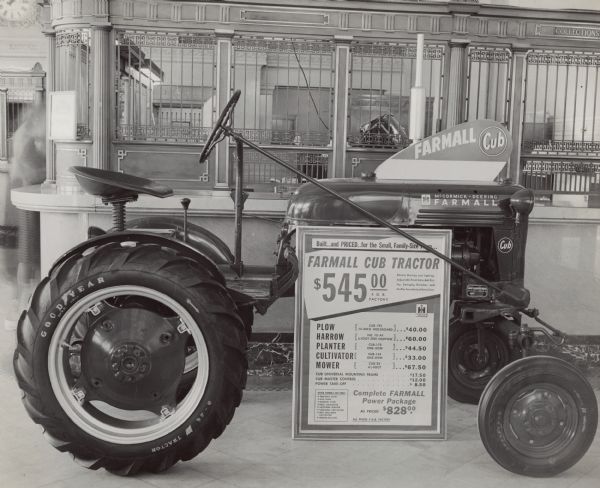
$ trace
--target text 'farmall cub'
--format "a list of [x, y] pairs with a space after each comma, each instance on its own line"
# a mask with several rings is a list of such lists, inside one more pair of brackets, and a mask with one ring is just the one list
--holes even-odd
[[[560, 344], [569, 338], [539, 319], [523, 283], [528, 216], [533, 206], [533, 192], [507, 181], [492, 182], [510, 151], [510, 136], [503, 127], [490, 120], [457, 127], [418, 142], [379, 166], [375, 177], [315, 181], [233, 131], [232, 114], [241, 92], [237, 91], [224, 109], [200, 156], [204, 162], [217, 143], [227, 136], [235, 140], [238, 156], [235, 196], [236, 230], [234, 253], [210, 231], [187, 223], [187, 198], [183, 222], [161, 218], [125, 224], [124, 205], [142, 193], [163, 197], [173, 194], [170, 189], [150, 181], [119, 173], [85, 168], [72, 168], [83, 188], [114, 206], [115, 228], [80, 244], [60, 258], [34, 292], [28, 310], [20, 317], [14, 367], [26, 409], [34, 421], [42, 425], [53, 447], [69, 452], [91, 469], [102, 467], [119, 474], [165, 470], [178, 461], [192, 459], [226, 428], [241, 400], [247, 372], [246, 348], [255, 310], [263, 314], [277, 298], [291, 293], [299, 271], [293, 239], [297, 225], [384, 226], [451, 264], [448, 391], [458, 401], [479, 403], [479, 427], [484, 445], [495, 460], [508, 470], [531, 476], [551, 476], [572, 466], [584, 455], [594, 438], [597, 422], [596, 396], [584, 376], [570, 364], [552, 357], [525, 357], [539, 336]], [[245, 144], [308, 181], [293, 194], [277, 243], [277, 257], [274, 267], [249, 266], [241, 263], [243, 192], [243, 148]], [[439, 227], [453, 231], [451, 260], [403, 231], [407, 227]], [[532, 329], [523, 322], [523, 315], [535, 318], [544, 327]], [[470, 173], [470, 181], [456, 181], [459, 173]], [[425, 173], [438, 181], [418, 180]], [[401, 164], [405, 157], [420, 164]]]

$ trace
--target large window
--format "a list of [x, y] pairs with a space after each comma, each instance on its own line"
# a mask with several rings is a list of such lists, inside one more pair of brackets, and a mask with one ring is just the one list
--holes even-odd
[[[296, 39], [236, 38], [233, 42], [234, 58], [232, 71], [234, 88], [243, 92], [235, 112], [235, 127], [249, 139], [261, 145], [274, 145], [283, 147], [276, 153], [283, 159], [316, 177], [326, 177], [332, 143], [333, 115], [334, 43], [314, 40]], [[270, 184], [278, 188], [299, 183], [297, 178], [254, 151], [246, 151], [245, 166], [246, 181], [251, 185]], [[236, 162], [235, 151], [232, 151], [233, 168]]]
[[597, 119], [600, 103], [599, 91], [600, 85], [599, 69], [600, 65], [600, 54], [592, 53], [552, 50], [550, 51], [533, 51], [527, 55], [526, 87], [523, 134], [523, 141], [527, 144], [526, 149], [533, 149], [548, 146], [560, 151], [588, 152], [593, 149], [596, 153], [600, 148], [600, 123]]
[[508, 49], [504, 48], [478, 47], [471, 47], [468, 51], [468, 73], [466, 102], [467, 106], [465, 120], [470, 121], [480, 119], [491, 119], [508, 124], [509, 114], [510, 84], [510, 75], [512, 55]]
[[119, 32], [116, 39], [116, 66], [118, 93], [116, 120], [116, 139], [120, 141], [141, 141], [185, 143], [197, 144], [205, 141], [212, 127], [216, 100], [216, 42], [214, 37], [182, 34], [139, 32]]
[[[416, 55], [416, 46], [405, 44], [371, 43], [357, 43], [352, 45], [351, 78], [349, 102], [348, 135], [348, 143], [355, 147], [380, 147], [397, 149], [409, 144], [410, 91], [415, 79]], [[426, 99], [425, 136], [436, 132], [441, 115], [443, 76], [443, 47], [430, 45], [425, 47], [423, 69], [423, 83]]]
[[87, 139], [91, 137], [92, 106], [92, 91], [91, 87], [92, 77], [92, 67], [90, 34], [88, 30], [71, 30], [56, 32], [56, 43], [55, 90], [60, 91], [75, 91], [77, 95], [77, 139]]
[[535, 50], [527, 54], [521, 169], [521, 183], [530, 188], [537, 190], [538, 196], [563, 193], [586, 194], [600, 185], [600, 122], [597, 115], [600, 111], [600, 55], [596, 53], [559, 50]]

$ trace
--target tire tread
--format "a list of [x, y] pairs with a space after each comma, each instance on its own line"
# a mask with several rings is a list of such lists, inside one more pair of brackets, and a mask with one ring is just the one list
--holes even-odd
[[[69, 451], [79, 463], [90, 469], [104, 468], [113, 473], [121, 475], [131, 475], [141, 471], [162, 472], [180, 460], [188, 460], [200, 453], [213, 439], [218, 437], [232, 419], [235, 409], [240, 403], [246, 379], [247, 364], [246, 353], [247, 340], [243, 322], [236, 312], [236, 306], [224, 287], [195, 261], [189, 258], [177, 255], [175, 251], [153, 244], [142, 244], [128, 248], [112, 242], [94, 249], [92, 253], [72, 257], [51, 271], [50, 276], [43, 279], [33, 293], [29, 310], [21, 315], [18, 324], [17, 338], [18, 344], [14, 354], [13, 365], [19, 387], [22, 391], [24, 405], [31, 419], [44, 428], [45, 435], [53, 446], [62, 451]], [[42, 318], [53, 302], [80, 280], [112, 269], [144, 273], [160, 273], [161, 277], [185, 288], [196, 297], [195, 305], [209, 313], [219, 317], [216, 337], [221, 342], [224, 353], [222, 360], [225, 373], [220, 398], [214, 402], [204, 423], [204, 428], [172, 449], [145, 457], [126, 459], [112, 457], [107, 453], [93, 453], [78, 438], [71, 425], [66, 425], [62, 413], [48, 408], [42, 400], [33, 367], [35, 343], [42, 325]]]

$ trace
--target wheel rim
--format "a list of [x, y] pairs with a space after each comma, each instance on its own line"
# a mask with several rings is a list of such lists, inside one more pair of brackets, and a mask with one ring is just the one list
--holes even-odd
[[479, 351], [476, 331], [472, 331], [461, 335], [457, 340], [450, 354], [450, 369], [457, 381], [468, 388], [474, 388], [482, 389], [496, 372], [504, 366], [508, 360], [504, 345], [501, 340], [495, 334], [488, 332], [484, 332], [483, 345], [483, 350]]
[[[207, 346], [200, 329], [188, 311], [174, 299], [158, 291], [140, 286], [113, 286], [91, 293], [71, 306], [60, 320], [50, 342], [48, 358], [48, 372], [51, 386], [58, 402], [68, 417], [81, 429], [95, 438], [117, 444], [135, 444], [153, 441], [171, 433], [185, 422], [196, 409], [206, 390], [209, 373], [209, 359]], [[162, 319], [162, 329], [173, 328], [172, 334], [191, 335], [196, 350], [189, 358], [182, 355], [179, 370], [165, 358], [169, 356], [168, 341], [165, 352], [154, 350], [142, 342], [126, 339], [126, 333], [134, 329], [119, 328], [120, 340], [112, 342], [106, 340], [99, 346], [93, 341], [108, 336], [108, 326], [95, 323], [87, 329], [82, 324], [97, 305], [116, 298], [132, 296], [153, 300], [173, 311], [175, 319]], [[163, 400], [159, 391], [152, 394], [158, 397], [150, 410], [138, 408], [143, 402], [136, 398], [146, 385], [154, 378], [163, 378], [157, 384], [165, 386], [168, 380], [177, 390], [178, 378], [164, 378], [158, 373], [165, 368], [175, 374], [196, 370], [194, 381], [185, 395], [179, 402], [174, 395]], [[127, 313], [146, 318], [149, 323], [144, 324], [150, 335], [159, 333], [153, 327], [154, 323], [160, 323], [160, 318], [153, 318], [151, 310], [131, 309], [112, 310], [116, 317], [129, 317]], [[98, 378], [95, 371], [88, 371], [86, 359], [96, 359], [96, 365], [105, 364], [104, 377]], [[164, 341], [171, 332], [163, 330], [158, 337]], [[130, 401], [122, 392], [129, 388]], [[108, 374], [109, 368], [114, 372], [113, 378]], [[161, 407], [161, 401], [167, 402]]]
[[514, 449], [529, 457], [544, 459], [561, 454], [567, 445], [571, 443], [577, 432], [578, 424], [577, 405], [575, 400], [569, 392], [560, 386], [549, 383], [540, 383], [533, 386], [522, 387], [508, 402], [504, 417], [504, 428], [507, 440]]

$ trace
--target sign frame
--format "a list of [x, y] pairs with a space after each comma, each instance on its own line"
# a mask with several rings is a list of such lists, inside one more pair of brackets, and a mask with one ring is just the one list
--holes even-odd
[[[314, 251], [308, 239], [321, 238], [342, 239], [346, 241], [354, 239], [362, 246], [367, 242], [387, 241], [396, 242], [399, 246], [411, 242], [388, 229], [367, 227], [299, 226], [297, 230], [297, 251], [301, 270], [296, 284], [295, 323], [292, 430], [294, 439], [411, 439], [416, 440], [446, 439], [447, 364], [450, 276], [450, 264], [440, 260], [440, 272], [436, 274], [435, 294], [368, 307], [364, 307], [345, 313], [330, 314], [331, 310], [324, 315], [344, 320], [351, 315], [360, 319], [367, 310], [372, 318], [380, 309], [388, 308], [388, 313], [377, 315], [387, 320], [398, 316], [395, 312], [389, 313], [391, 308], [411, 306], [426, 298], [434, 304], [438, 302], [437, 315], [431, 312], [433, 347], [430, 352], [431, 384], [426, 386], [430, 391], [430, 423], [426, 425], [408, 425], [372, 423], [365, 425], [367, 418], [355, 423], [347, 419], [328, 421], [316, 421], [317, 404], [317, 391], [311, 373], [311, 363], [317, 355], [311, 349], [311, 321], [308, 317], [304, 287], [309, 278], [304, 275], [306, 252]], [[439, 251], [450, 257], [452, 240], [452, 231], [448, 229], [406, 229], [409, 233], [429, 244], [432, 240], [436, 242]], [[384, 250], [397, 256], [410, 252], [432, 257], [427, 251], [412, 248], [411, 251], [398, 249]], [[355, 255], [367, 256], [382, 253], [364, 247], [347, 250]], [[337, 388], [330, 385], [323, 396], [324, 406], [343, 393], [332, 393], [332, 400], [326, 395]], [[359, 346], [355, 334], [354, 351]], [[309, 407], [309, 397], [315, 406]], [[385, 385], [387, 392], [392, 386]], [[314, 323], [322, 318], [313, 318]], [[388, 397], [385, 401], [393, 401]]]

